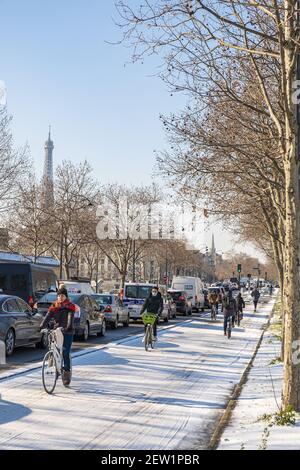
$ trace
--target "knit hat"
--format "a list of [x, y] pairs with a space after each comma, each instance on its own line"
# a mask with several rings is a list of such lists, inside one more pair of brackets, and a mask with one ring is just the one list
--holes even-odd
[[57, 295], [63, 295], [67, 297], [68, 297], [68, 292], [64, 284], [61, 284], [58, 290]]

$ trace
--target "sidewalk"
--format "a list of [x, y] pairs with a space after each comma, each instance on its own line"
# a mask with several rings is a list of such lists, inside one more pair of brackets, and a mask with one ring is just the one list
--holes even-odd
[[55, 395], [49, 396], [42, 390], [41, 369], [25, 371], [22, 375], [12, 376], [0, 381], [0, 449], [203, 449], [207, 447], [211, 435], [226, 406], [229, 397], [234, 387], [238, 383], [254, 352], [273, 305], [273, 301], [268, 304], [263, 304], [256, 315], [246, 309], [242, 327], [233, 329], [232, 341], [223, 336], [221, 315], [217, 323], [211, 323], [209, 318], [192, 319], [160, 332], [156, 350], [145, 352], [140, 336], [131, 337], [119, 343], [111, 343], [105, 347], [74, 358], [73, 380], [71, 389], [66, 389], [58, 382]]
[[282, 364], [270, 365], [272, 361], [280, 356], [281, 344], [270, 327], [265, 334], [247, 381], [243, 388], [240, 396], [237, 401], [237, 405], [233, 411], [230, 421], [222, 435], [218, 450], [256, 450], [260, 449], [275, 450], [275, 449], [296, 450], [300, 450], [300, 417], [297, 417], [296, 426], [278, 426], [268, 427], [268, 423], [259, 419], [265, 414], [273, 414], [277, 412], [281, 404], [281, 399], [283, 368]]

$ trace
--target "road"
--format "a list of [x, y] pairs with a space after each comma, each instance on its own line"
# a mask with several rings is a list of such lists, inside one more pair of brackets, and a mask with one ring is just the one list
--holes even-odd
[[202, 449], [206, 448], [211, 435], [234, 387], [239, 381], [254, 352], [263, 327], [272, 309], [273, 301], [268, 304], [263, 304], [256, 315], [246, 309], [242, 327], [233, 329], [233, 337], [230, 341], [223, 335], [221, 318], [213, 324], [207, 315], [190, 318], [160, 328], [157, 348], [148, 352], [144, 350], [140, 335], [135, 334], [104, 344], [95, 345], [92, 349], [78, 351], [73, 359], [74, 371], [72, 385], [68, 390], [59, 382], [53, 396], [46, 395], [42, 388], [40, 367], [6, 379], [0, 377], [0, 449]]
[[[130, 323], [129, 329], [121, 326], [115, 330], [108, 328], [105, 337], [98, 337], [95, 335], [89, 337], [88, 341], [74, 340], [72, 348], [72, 352], [75, 353], [79, 351], [107, 344], [112, 341], [123, 339], [127, 337], [141, 333], [143, 326], [139, 323]], [[30, 346], [28, 347], [24, 347], [16, 348], [12, 356], [7, 358], [7, 362], [6, 366], [0, 366], [0, 377], [6, 370], [16, 370], [20, 367], [26, 365], [38, 363], [42, 360], [45, 354], [45, 350], [38, 349], [34, 346]], [[185, 317], [178, 316], [177, 318], [172, 320], [173, 325], [174, 324], [179, 321], [183, 321]], [[160, 324], [160, 328], [166, 327], [169, 323]]]

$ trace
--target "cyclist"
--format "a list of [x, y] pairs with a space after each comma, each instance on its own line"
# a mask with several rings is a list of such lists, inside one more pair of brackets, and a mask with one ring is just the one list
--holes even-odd
[[[149, 296], [144, 303], [141, 312], [142, 315], [147, 309], [147, 313], [156, 315], [156, 320], [154, 324], [153, 325], [153, 331], [154, 339], [156, 342], [157, 338], [157, 329], [158, 319], [161, 314], [163, 310], [163, 299], [161, 294], [158, 289], [158, 287], [153, 287]], [[146, 325], [145, 328], [146, 330]]]
[[218, 313], [218, 308], [219, 296], [217, 292], [215, 291], [211, 291], [208, 296], [208, 300], [210, 305], [211, 305], [211, 315], [213, 315], [213, 308], [217, 309], [216, 310], [216, 316]]
[[63, 385], [68, 386], [71, 380], [71, 375], [70, 354], [73, 338], [75, 332], [74, 325], [74, 315], [76, 308], [74, 304], [69, 299], [67, 290], [64, 285], [61, 285], [57, 293], [57, 301], [49, 308], [46, 316], [40, 326], [40, 330], [48, 326], [50, 322], [53, 323], [53, 329], [61, 328], [64, 336], [63, 349], [63, 375], [62, 377]]
[[228, 334], [227, 333], [227, 327], [229, 318], [232, 317], [232, 326], [234, 326], [235, 316], [237, 311], [237, 307], [236, 300], [233, 298], [231, 289], [229, 290], [224, 297], [222, 302], [224, 315], [224, 335]]
[[254, 307], [254, 311], [255, 313], [257, 309], [257, 305], [260, 297], [260, 293], [257, 287], [255, 287], [252, 291], [251, 295], [253, 299]]
[[237, 315], [238, 315], [240, 320], [244, 319], [243, 318], [243, 308], [245, 308], [245, 302], [243, 298], [241, 293], [239, 293], [236, 299], [237, 307]]

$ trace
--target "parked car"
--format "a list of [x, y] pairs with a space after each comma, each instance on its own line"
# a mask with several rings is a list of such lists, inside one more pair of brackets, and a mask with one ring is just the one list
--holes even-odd
[[47, 335], [38, 331], [43, 317], [37, 313], [33, 312], [30, 306], [22, 299], [16, 296], [4, 295], [0, 295], [0, 338], [5, 344], [7, 357], [8, 356], [12, 355], [15, 348], [22, 346], [28, 346], [34, 344], [38, 347], [44, 349], [48, 347]]
[[60, 280], [58, 281], [58, 285], [64, 284], [70, 294], [82, 294], [91, 295], [95, 294], [95, 292], [91, 285], [90, 280], [86, 278], [72, 277], [68, 280]]
[[34, 303], [47, 292], [56, 291], [57, 285], [57, 279], [54, 270], [30, 263], [6, 262], [4, 263], [0, 263], [0, 292], [7, 295], [20, 297], [31, 307], [33, 307]]
[[203, 293], [204, 285], [200, 278], [194, 277], [179, 276], [173, 278], [171, 288], [175, 290], [180, 290], [188, 293], [188, 295], [191, 299], [192, 304], [192, 308], [198, 312], [200, 308], [203, 312], [205, 307], [204, 302], [204, 295]]
[[191, 300], [188, 295], [186, 291], [178, 290], [171, 289], [167, 291], [169, 295], [171, 295], [175, 303], [177, 312], [182, 313], [185, 315], [191, 315], [192, 313], [192, 304]]
[[[76, 311], [74, 316], [75, 332], [75, 336], [86, 341], [91, 334], [97, 334], [97, 336], [103, 336], [106, 332], [106, 323], [104, 314], [100, 310], [97, 302], [90, 296], [83, 294], [69, 294], [69, 298], [76, 306]], [[45, 316], [48, 310], [48, 309], [57, 298], [56, 293], [49, 293], [42, 297], [36, 304], [36, 309], [41, 315]]]
[[116, 295], [108, 293], [104, 293], [100, 294], [94, 294], [91, 296], [97, 303], [100, 310], [104, 314], [106, 321], [113, 329], [117, 328], [119, 323], [122, 323], [124, 327], [128, 327], [130, 319], [129, 314], [128, 307], [124, 306], [120, 301]]

